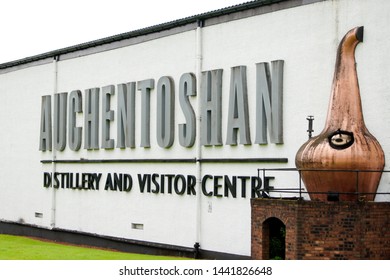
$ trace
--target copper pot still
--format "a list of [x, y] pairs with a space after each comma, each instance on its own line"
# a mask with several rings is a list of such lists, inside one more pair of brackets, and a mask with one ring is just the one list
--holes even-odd
[[295, 161], [311, 200], [329, 201], [330, 194], [336, 194], [338, 200], [348, 201], [359, 200], [373, 201], [377, 190], [384, 166], [384, 153], [379, 143], [374, 136], [370, 134], [364, 123], [357, 73], [355, 63], [355, 51], [357, 44], [363, 41], [363, 27], [356, 27], [348, 32], [341, 41], [338, 48], [330, 100], [325, 126], [322, 132], [317, 136], [310, 138], [297, 152]]

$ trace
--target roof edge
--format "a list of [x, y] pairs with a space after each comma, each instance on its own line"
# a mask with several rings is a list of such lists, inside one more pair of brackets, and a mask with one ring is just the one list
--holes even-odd
[[183, 18], [152, 26], [139, 29], [103, 38], [63, 48], [16, 60], [0, 64], [0, 70], [34, 62], [50, 58], [54, 58], [66, 54], [102, 45], [113, 43], [119, 41], [162, 31], [185, 25], [207, 20], [208, 19], [243, 11], [254, 8], [270, 5], [281, 2], [285, 2], [290, 0], [253, 0], [255, 1], [250, 1], [220, 9]]

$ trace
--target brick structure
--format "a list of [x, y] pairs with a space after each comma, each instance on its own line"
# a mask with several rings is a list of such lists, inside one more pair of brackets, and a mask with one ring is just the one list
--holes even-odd
[[268, 259], [270, 246], [269, 229], [272, 222], [280, 220], [285, 225], [285, 259], [311, 260], [336, 259], [390, 259], [390, 202], [329, 202], [277, 199], [253, 199], [251, 203], [252, 211], [252, 223], [251, 254], [253, 259]]

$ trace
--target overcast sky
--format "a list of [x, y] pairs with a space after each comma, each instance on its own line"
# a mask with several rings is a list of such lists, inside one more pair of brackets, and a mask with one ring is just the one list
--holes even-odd
[[250, 1], [248, 0], [126, 0], [1, 0], [0, 5], [1, 14], [0, 19], [1, 41], [0, 63], [7, 62], [78, 44], [166, 22]]

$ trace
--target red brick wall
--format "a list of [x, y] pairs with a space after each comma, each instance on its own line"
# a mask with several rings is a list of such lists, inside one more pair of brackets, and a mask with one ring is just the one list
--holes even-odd
[[269, 242], [265, 222], [268, 218], [275, 217], [282, 221], [286, 227], [286, 259], [390, 259], [390, 202], [328, 202], [273, 199], [253, 199], [251, 203], [252, 211], [252, 259], [267, 259]]

